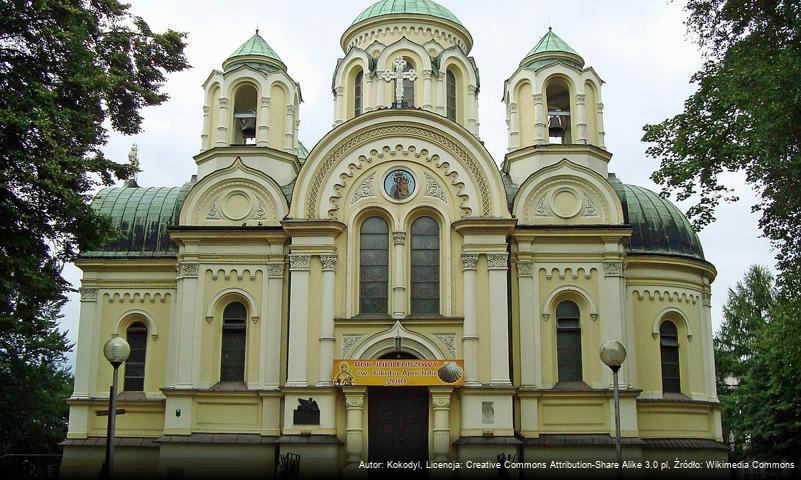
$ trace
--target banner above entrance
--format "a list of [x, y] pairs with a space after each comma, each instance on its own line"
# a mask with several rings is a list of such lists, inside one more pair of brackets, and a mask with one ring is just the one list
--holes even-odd
[[333, 361], [333, 382], [335, 386], [460, 386], [464, 384], [464, 369], [463, 360], [386, 359], [362, 360], [341, 359]]

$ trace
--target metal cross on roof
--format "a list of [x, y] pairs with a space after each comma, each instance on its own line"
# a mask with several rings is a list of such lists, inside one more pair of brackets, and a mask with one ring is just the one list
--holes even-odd
[[381, 73], [380, 77], [385, 81], [389, 82], [395, 79], [396, 85], [395, 89], [396, 103], [396, 108], [401, 108], [402, 105], [404, 89], [403, 80], [414, 81], [418, 75], [414, 69], [409, 69], [408, 71], [404, 71], [408, 63], [399, 55], [393, 62], [394, 67], [394, 71], [386, 70]]

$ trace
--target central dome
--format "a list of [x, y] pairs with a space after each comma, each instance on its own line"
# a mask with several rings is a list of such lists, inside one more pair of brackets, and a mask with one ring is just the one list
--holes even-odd
[[436, 17], [450, 21], [458, 25], [462, 26], [462, 24], [456, 16], [446, 8], [430, 0], [381, 0], [366, 9], [355, 19], [351, 25], [355, 25], [366, 20], [380, 16], [400, 14], [425, 15]]

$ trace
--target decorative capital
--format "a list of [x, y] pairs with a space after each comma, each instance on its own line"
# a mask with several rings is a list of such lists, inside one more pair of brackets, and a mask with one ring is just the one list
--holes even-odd
[[504, 253], [502, 254], [487, 254], [488, 269], [493, 270], [504, 270], [508, 268], [508, 254]]
[[197, 278], [199, 270], [199, 265], [196, 263], [180, 263], [178, 266], [178, 278]]
[[80, 301], [85, 302], [96, 302], [97, 298], [98, 289], [89, 287], [83, 287], [79, 289], [80, 293]]
[[394, 245], [405, 245], [406, 237], [406, 232], [399, 231], [397, 232], [393, 232], [393, 239]]
[[712, 306], [711, 301], [711, 293], [707, 291], [706, 291], [702, 293], [702, 303], [704, 307], [710, 307]]
[[576, 102], [579, 104], [584, 104], [586, 96], [586, 94], [577, 94], [576, 97]]
[[284, 263], [277, 263], [275, 264], [267, 264], [268, 276], [271, 278], [284, 278], [284, 267], [285, 267]]
[[432, 395], [432, 404], [435, 409], [445, 409], [450, 407], [451, 399], [449, 394], [445, 394], [441, 395]]
[[286, 115], [288, 116], [294, 114], [294, 113], [296, 109], [295, 105], [289, 104], [287, 104], [286, 107]]
[[477, 93], [478, 89], [476, 85], [468, 85], [468, 91], [469, 95], [474, 95]]
[[430, 79], [432, 74], [432, 70], [423, 70], [422, 72], [424, 80], [425, 79]]
[[206, 105], [204, 105], [203, 108], [203, 113], [204, 115], [208, 115], [210, 112], [210, 106]]
[[533, 99], [535, 103], [542, 103], [543, 97], [544, 96], [540, 93], [535, 93], [537, 94], [533, 94]]
[[311, 256], [307, 254], [289, 254], [290, 266], [290, 271], [310, 271], [310, 260]]
[[355, 409], [359, 409], [363, 408], [364, 402], [364, 394], [356, 394], [352, 395], [346, 394], [346, 404], [348, 408]]
[[342, 86], [339, 86], [335, 87], [334, 91], [337, 96], [342, 96], [344, 93], [344, 87]]
[[221, 97], [217, 100], [219, 101], [219, 106], [225, 108], [227, 108], [228, 104], [228, 98], [226, 97]]
[[335, 272], [336, 268], [337, 256], [335, 255], [320, 255], [320, 259], [322, 266], [322, 271], [330, 271]]
[[603, 262], [604, 276], [607, 277], [623, 277], [623, 266], [622, 262], [616, 261], [612, 261], [610, 262]]
[[270, 103], [270, 97], [261, 97], [261, 105], [265, 107], [269, 107]]
[[477, 268], [478, 254], [461, 254], [462, 270], [476, 270]]
[[532, 276], [533, 272], [533, 262], [518, 262], [517, 267], [518, 277], [528, 277]]

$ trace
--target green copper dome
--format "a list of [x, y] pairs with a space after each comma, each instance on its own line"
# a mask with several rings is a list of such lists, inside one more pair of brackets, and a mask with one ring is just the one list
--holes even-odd
[[227, 71], [242, 64], [257, 64], [266, 63], [280, 68], [284, 68], [284, 64], [278, 55], [259, 34], [257, 30], [255, 34], [244, 43], [233, 53], [227, 58], [223, 64], [224, 71]]
[[177, 249], [170, 239], [167, 230], [171, 226], [178, 225], [181, 207], [193, 183], [186, 183], [180, 187], [123, 187], [105, 188], [99, 191], [90, 205], [100, 214], [108, 217], [119, 233], [117, 239], [105, 246], [104, 250], [82, 252], [81, 257], [174, 257], [177, 253]]
[[430, 0], [382, 0], [365, 9], [350, 25], [354, 25], [372, 18], [387, 15], [402, 14], [425, 15], [436, 17], [450, 21], [461, 26], [463, 25], [456, 16], [446, 8]]
[[645, 188], [637, 186], [624, 184], [611, 173], [608, 180], [615, 190], [622, 203], [625, 223], [632, 225], [632, 235], [628, 249], [631, 254], [671, 255], [704, 260], [703, 248], [697, 235], [689, 222], [679, 209], [668, 200]]
[[521, 64], [535, 68], [549, 60], [558, 59], [563, 59], [574, 64], [579, 68], [583, 67], [584, 61], [582, 57], [562, 39], [549, 28], [548, 31], [529, 52]]

